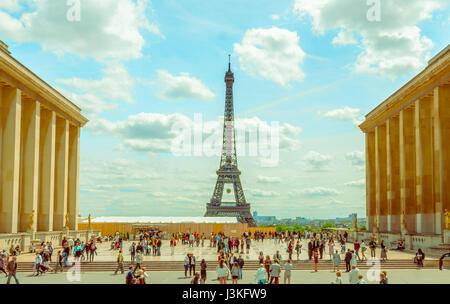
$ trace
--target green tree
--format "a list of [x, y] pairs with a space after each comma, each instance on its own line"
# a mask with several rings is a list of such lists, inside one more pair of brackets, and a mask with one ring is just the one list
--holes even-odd
[[333, 228], [337, 227], [333, 224], [329, 222], [327, 222], [323, 224], [320, 228], [320, 230], [323, 230], [327, 228]]

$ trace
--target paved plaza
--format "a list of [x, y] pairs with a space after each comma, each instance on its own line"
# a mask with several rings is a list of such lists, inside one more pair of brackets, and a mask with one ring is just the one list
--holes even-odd
[[[181, 242], [178, 242], [173, 256], [169, 246], [169, 241], [164, 241], [161, 250], [161, 256], [145, 256], [144, 261], [183, 261], [187, 253], [193, 253], [196, 257], [197, 261], [204, 259], [207, 261], [217, 261], [217, 248], [211, 248], [209, 244], [209, 240], [205, 240], [204, 247], [190, 247], [187, 245], [181, 245]], [[286, 252], [287, 244], [283, 242], [275, 244], [274, 240], [266, 240], [264, 242], [252, 240], [251, 248], [249, 254], [243, 254], [244, 260], [258, 260], [259, 252], [263, 252], [265, 256], [269, 254], [271, 259], [278, 249], [284, 261], [288, 256]], [[110, 250], [110, 242], [104, 242], [98, 245], [97, 255], [95, 258], [96, 261], [116, 261], [118, 250]], [[388, 251], [388, 259], [402, 259], [413, 260], [414, 253], [394, 251]], [[129, 247], [132, 242], [124, 242], [123, 250], [126, 262], [130, 260], [130, 256]], [[19, 262], [27, 262], [34, 261], [34, 254], [23, 254], [18, 259]], [[302, 240], [303, 249], [299, 259], [304, 260], [308, 259], [307, 250], [307, 240]], [[324, 252], [324, 260], [330, 259], [328, 246], [326, 246]], [[346, 249], [353, 249], [353, 243], [348, 243]], [[380, 250], [378, 247], [376, 256], [380, 258]], [[335, 249], [340, 250], [340, 245], [336, 244]], [[296, 259], [295, 250], [292, 258]], [[370, 256], [369, 249], [365, 254]], [[54, 256], [57, 250], [55, 249]]]
[[[74, 281], [75, 278], [66, 273], [52, 274], [47, 274], [37, 277], [32, 277], [31, 274], [22, 273], [18, 274], [18, 278], [21, 284], [125, 284], [125, 275], [100, 272], [101, 273], [82, 273], [79, 278], [79, 281]], [[446, 284], [450, 284], [450, 270], [435, 270], [426, 269], [422, 270], [388, 270], [389, 284], [434, 284], [439, 283]], [[292, 284], [328, 284], [335, 279], [335, 274], [331, 271], [320, 271], [316, 273], [309, 271], [292, 271]], [[148, 272], [149, 278], [147, 284], [189, 284], [192, 278], [185, 278], [184, 274], [181, 270], [180, 272]], [[243, 271], [243, 279], [239, 281], [239, 284], [255, 284], [255, 271]], [[219, 284], [214, 271], [207, 272], [207, 284]], [[349, 284], [348, 275], [345, 271], [342, 275], [343, 280], [343, 284]], [[0, 274], [0, 284], [6, 283], [6, 278]], [[368, 281], [367, 284], [378, 284], [378, 280], [373, 282]], [[361, 271], [364, 276], [367, 277], [367, 271]], [[284, 283], [281, 276], [280, 280], [280, 284]], [[227, 284], [232, 284], [230, 279]], [[11, 282], [14, 283], [14, 278]]]

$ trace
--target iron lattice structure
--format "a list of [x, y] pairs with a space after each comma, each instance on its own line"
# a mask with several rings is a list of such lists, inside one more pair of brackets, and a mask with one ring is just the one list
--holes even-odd
[[[250, 204], [247, 203], [240, 179], [241, 172], [238, 167], [235, 138], [236, 134], [234, 126], [233, 84], [234, 82], [234, 75], [231, 70], [231, 64], [229, 61], [229, 68], [225, 75], [226, 91], [225, 114], [224, 119], [223, 141], [220, 164], [220, 168], [216, 172], [218, 177], [212, 197], [210, 201], [207, 205], [205, 217], [237, 217], [238, 221], [242, 223], [247, 223], [249, 227], [257, 227], [250, 211]], [[234, 190], [235, 202], [222, 202], [225, 184], [231, 184]]]

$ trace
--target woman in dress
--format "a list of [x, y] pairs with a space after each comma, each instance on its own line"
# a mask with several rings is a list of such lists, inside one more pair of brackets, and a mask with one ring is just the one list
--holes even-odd
[[360, 245], [362, 256], [362, 260], [367, 260], [366, 255], [365, 257], [365, 253], [367, 249], [367, 247], [364, 241], [363, 239]]
[[340, 259], [340, 255], [338, 250], [337, 249], [333, 255], [333, 261], [334, 271], [339, 271]]
[[260, 252], [259, 257], [259, 264], [264, 264], [264, 257], [263, 252]]
[[218, 279], [219, 279], [220, 284], [226, 284], [226, 279], [229, 273], [229, 269], [226, 266], [223, 260], [221, 260], [220, 259], [219, 264], [216, 269]]
[[314, 257], [315, 269], [314, 267], [315, 272], [318, 272], [318, 268], [319, 256], [318, 248], [314, 249]]
[[334, 246], [335, 246], [334, 242], [332, 238], [331, 237], [328, 244], [329, 252], [330, 260], [334, 259], [333, 258], [334, 252]]
[[353, 266], [357, 266], [357, 256], [355, 252], [356, 251], [351, 251], [352, 253], [352, 257], [350, 261], [350, 265], [351, 267]]
[[232, 284], [236, 284], [238, 283], [239, 275], [239, 265], [237, 261], [237, 259], [233, 264], [231, 271], [232, 279]]
[[386, 247], [384, 243], [384, 240], [382, 240], [380, 244], [381, 249], [381, 253], [380, 257], [382, 261], [386, 261], [387, 259], [387, 251]]
[[270, 265], [272, 264], [269, 254], [268, 256], [267, 254], [266, 259], [264, 262], [265, 268], [267, 273], [268, 281], [270, 280]]

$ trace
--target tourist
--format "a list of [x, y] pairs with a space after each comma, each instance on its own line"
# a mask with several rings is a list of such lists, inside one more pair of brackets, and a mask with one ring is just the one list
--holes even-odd
[[36, 276], [39, 276], [40, 272], [41, 274], [41, 269], [42, 257], [40, 253], [38, 252], [36, 252], [35, 257], [35, 266]]
[[130, 245], [129, 249], [131, 258], [131, 262], [134, 263], [135, 259], [136, 251], [136, 246], [134, 242]]
[[259, 254], [259, 258], [258, 256], [259, 260], [259, 264], [264, 264], [264, 256], [262, 250]]
[[308, 245], [308, 254], [309, 260], [312, 260], [313, 250], [313, 245], [312, 240], [309, 240]]
[[174, 254], [176, 243], [176, 241], [174, 237], [172, 237], [170, 241], [171, 255], [175, 255]]
[[265, 284], [266, 270], [264, 264], [261, 263], [258, 268], [255, 277], [258, 285], [259, 284]]
[[334, 254], [334, 250], [335, 244], [332, 238], [331, 237], [328, 244], [329, 252], [330, 260], [333, 260]]
[[281, 271], [281, 267], [279, 264], [279, 260], [277, 259], [275, 259], [273, 264], [270, 265], [270, 270], [269, 268], [270, 276], [270, 284], [274, 283], [275, 284], [279, 284], [279, 279]]
[[231, 269], [232, 283], [232, 284], [236, 284], [238, 283], [239, 275], [239, 265], [237, 261], [237, 259], [233, 264]]
[[425, 253], [421, 250], [423, 249], [419, 248], [416, 254], [415, 260], [417, 264], [420, 267], [424, 267], [423, 262], [425, 258]]
[[352, 256], [350, 262], [350, 266], [357, 266], [357, 257], [355, 251], [351, 251]]
[[133, 268], [134, 267], [130, 266], [126, 276], [126, 284], [128, 285], [133, 284], [135, 279], [134, 278], [134, 273]]
[[300, 240], [297, 240], [296, 247], [295, 247], [297, 255], [297, 259], [298, 261], [301, 254], [301, 252], [302, 244], [300, 242]]
[[365, 280], [362, 278], [364, 278], [362, 274], [359, 274], [358, 276], [358, 280], [356, 284], [366, 284]]
[[314, 271], [317, 272], [318, 272], [319, 255], [317, 247], [314, 251]]
[[56, 259], [55, 272], [56, 273], [59, 271], [57, 270], [61, 270], [61, 272], [64, 272], [63, 262], [64, 258], [61, 252], [61, 250], [58, 250]]
[[371, 257], [374, 258], [376, 257], [376, 249], [377, 245], [375, 239], [376, 238], [372, 238], [370, 242], [369, 243], [369, 247], [371, 251]]
[[277, 249], [276, 254], [274, 254], [273, 259], [274, 260], [282, 261], [280, 260], [282, 260], [281, 255]]
[[190, 255], [189, 266], [189, 276], [193, 276], [191, 275], [195, 274], [196, 261], [195, 257], [192, 252]]
[[135, 259], [136, 263], [135, 270], [138, 269], [142, 268], [141, 267], [142, 261], [143, 263], [144, 258], [140, 250], [137, 250], [136, 256]]
[[16, 273], [17, 271], [17, 265], [18, 267], [17, 260], [17, 259], [14, 255], [7, 265], [8, 275], [7, 284], [10, 284], [11, 277], [14, 277], [16, 284], [19, 284], [19, 279], [18, 281]]
[[8, 276], [5, 268], [5, 263], [6, 265], [3, 255], [0, 255], [0, 271], [4, 273], [6, 277]]
[[285, 285], [287, 281], [289, 285], [291, 282], [291, 275], [293, 267], [291, 259], [288, 259], [287, 263], [284, 266], [285, 271], [284, 276], [284, 283]]
[[387, 259], [387, 249], [384, 243], [384, 240], [382, 240], [380, 244], [381, 251], [380, 255], [381, 261], [386, 261]]
[[226, 280], [228, 275], [229, 275], [229, 270], [224, 263], [225, 262], [221, 259], [219, 262], [219, 264], [216, 269], [218, 279], [219, 279], [220, 284], [226, 284]]
[[200, 267], [201, 265], [201, 279], [205, 282], [206, 282], [207, 276], [207, 264], [205, 260], [203, 259], [202, 259], [201, 263]]
[[339, 271], [340, 261], [340, 255], [337, 249], [333, 255], [333, 261], [334, 271]]
[[359, 251], [361, 246], [360, 245], [357, 239], [354, 242], [354, 250], [357, 257], [359, 261], [361, 261], [361, 257], [359, 255]]
[[345, 256], [344, 261], [345, 259], [346, 268], [346, 272], [350, 272], [351, 268], [350, 261], [351, 263], [352, 258], [352, 254], [350, 250], [349, 248]]
[[380, 274], [380, 284], [388, 284], [387, 274], [386, 271], [382, 271]]
[[439, 270], [441, 270], [442, 271], [444, 260], [446, 257], [450, 257], [450, 253], [446, 253], [442, 255], [439, 260]]
[[272, 263], [270, 259], [270, 256], [266, 256], [266, 258], [264, 262], [265, 267], [267, 274], [267, 281], [271, 280], [270, 279], [270, 267]]
[[342, 284], [342, 277], [341, 277], [342, 275], [340, 271], [337, 271], [336, 274], [336, 278], [334, 282], [331, 283], [334, 284], [340, 284], [338, 285]]
[[240, 254], [239, 257], [237, 260], [239, 267], [239, 279], [242, 279], [243, 275], [243, 267], [245, 263], [243, 258]]
[[122, 275], [124, 272], [124, 266], [123, 268], [124, 258], [122, 253], [122, 249], [121, 251], [120, 249], [117, 257], [117, 267], [114, 273], [116, 275], [119, 270], [120, 270]]
[[367, 249], [366, 245], [364, 240], [363, 239], [360, 245], [361, 250], [362, 260], [367, 260], [367, 257], [366, 259], [365, 253]]
[[201, 284], [201, 281], [204, 280], [200, 278], [200, 275], [197, 271], [194, 275], [193, 279], [191, 280], [191, 284]]
[[359, 270], [356, 266], [352, 266], [352, 269], [349, 274], [349, 280], [350, 284], [357, 284], [359, 279]]

